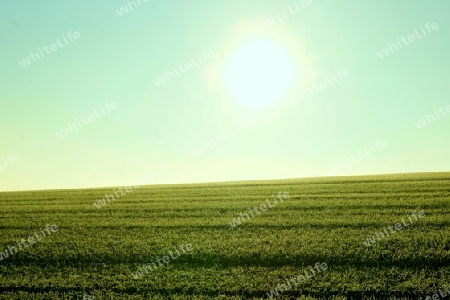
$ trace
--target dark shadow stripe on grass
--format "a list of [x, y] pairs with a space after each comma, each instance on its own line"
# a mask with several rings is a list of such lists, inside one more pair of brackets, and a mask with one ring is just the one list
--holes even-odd
[[[250, 255], [234, 256], [229, 256], [221, 254], [203, 253], [194, 253], [192, 256], [186, 254], [178, 258], [173, 262], [172, 266], [186, 268], [215, 268], [224, 269], [238, 267], [264, 267], [279, 268], [284, 266], [289, 267], [303, 267], [314, 264], [319, 261], [328, 261], [330, 266], [340, 267], [344, 266], [351, 267], [368, 267], [389, 268], [396, 267], [404, 269], [418, 270], [427, 269], [435, 269], [450, 265], [450, 257], [440, 257], [426, 258], [419, 256], [401, 259], [393, 259], [391, 255], [380, 254], [370, 258], [366, 257], [356, 257], [352, 254], [345, 256], [341, 255], [333, 256], [316, 255], [316, 254], [295, 255], [288, 257], [281, 255], [271, 255], [270, 258], [266, 257], [262, 257], [259, 253], [254, 253]], [[149, 253], [151, 254], [133, 255], [128, 257], [118, 256], [111, 253], [110, 255], [75, 256], [70, 257], [66, 256], [57, 258], [53, 257], [49, 257], [44, 259], [34, 256], [17, 255], [2, 261], [2, 265], [13, 267], [14, 266], [27, 266], [31, 265], [36, 266], [45, 267], [50, 264], [53, 266], [58, 266], [65, 268], [69, 266], [81, 268], [98, 264], [115, 265], [130, 264], [130, 273], [137, 266], [148, 263], [157, 257], [161, 257], [168, 254]]]
[[[236, 297], [240, 296], [246, 299], [253, 297], [268, 298], [266, 293], [270, 290], [238, 291], [219, 290], [221, 291], [206, 289], [201, 291], [201, 287], [185, 287], [166, 289], [162, 289], [152, 288], [151, 286], [135, 287], [130, 286], [120, 289], [116, 287], [112, 287], [98, 286], [94, 285], [94, 287], [85, 289], [61, 287], [39, 287], [17, 286], [0, 286], [0, 293], [10, 292], [15, 293], [24, 292], [32, 294], [47, 294], [51, 292], [59, 294], [65, 293], [70, 294], [81, 294], [86, 292], [86, 290], [91, 291], [95, 290], [113, 292], [118, 294], [137, 295], [142, 295], [145, 297], [158, 295], [168, 297], [176, 295], [183, 296], [207, 296], [216, 297], [221, 295], [230, 297], [234, 296]], [[375, 297], [375, 299], [388, 299], [391, 297], [400, 297], [414, 299], [419, 298], [424, 295], [417, 292], [376, 291], [332, 291], [316, 292], [317, 288], [311, 289], [304, 286], [302, 291], [298, 291], [292, 290], [281, 293], [278, 299], [288, 297], [298, 297], [305, 296], [314, 297], [317, 299], [326, 298], [334, 296], [345, 296], [349, 299], [367, 299], [364, 297]]]

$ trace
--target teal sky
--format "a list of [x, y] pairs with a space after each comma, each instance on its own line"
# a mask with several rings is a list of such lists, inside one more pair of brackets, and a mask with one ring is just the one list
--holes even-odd
[[[154, 173], [155, 183], [177, 183], [326, 176], [329, 169], [377, 141], [387, 140], [388, 146], [342, 170], [338, 175], [433, 171], [450, 171], [450, 113], [418, 130], [414, 124], [436, 110], [450, 105], [449, 89], [450, 1], [352, 1], [312, 0], [312, 5], [258, 33], [253, 31], [255, 22], [292, 8], [298, 1], [231, 0], [227, 1], [148, 1], [121, 16], [116, 12], [127, 1], [33, 1], [15, 0], [0, 4], [1, 48], [0, 65], [1, 133], [0, 162], [0, 190], [14, 190], [93, 187], [125, 185], [145, 174]], [[18, 63], [40, 47], [49, 46], [69, 32], [79, 32], [81, 37], [23, 68]], [[77, 118], [86, 117], [108, 102], [117, 104], [117, 109], [61, 138], [56, 134]], [[421, 31], [427, 22], [438, 24], [439, 28], [381, 59], [377, 53], [399, 38]], [[331, 86], [290, 106], [290, 99], [338, 72], [347, 69], [350, 75]], [[199, 65], [158, 87], [154, 81], [180, 64], [185, 64], [193, 60]], [[236, 136], [194, 157], [192, 150], [232, 129]], [[224, 78], [224, 71], [230, 69], [231, 79], [247, 88], [246, 95], [260, 95], [254, 99], [238, 100], [233, 89]], [[237, 134], [235, 128], [242, 120], [251, 120], [253, 126]], [[197, 56], [205, 51], [213, 51], [215, 56], [199, 64]], [[20, 160], [6, 166], [4, 160], [10, 154], [20, 154]], [[244, 59], [234, 61], [241, 53]]]

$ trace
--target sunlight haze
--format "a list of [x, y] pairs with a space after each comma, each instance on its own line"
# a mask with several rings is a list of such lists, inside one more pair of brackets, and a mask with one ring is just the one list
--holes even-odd
[[[127, 12], [119, 9], [127, 5], [127, 1], [54, 1], [24, 2], [20, 0], [4, 2], [0, 11], [1, 29], [9, 34], [0, 35], [2, 50], [0, 61], [1, 102], [0, 190], [60, 189], [126, 185], [145, 174], [154, 174], [153, 183], [180, 183], [293, 178], [316, 176], [448, 171], [450, 167], [450, 117], [443, 114], [450, 105], [448, 86], [449, 8], [450, 2], [396, 1], [357, 2], [328, 0], [303, 2], [295, 1], [149, 1]], [[436, 121], [423, 119], [434, 113]]]

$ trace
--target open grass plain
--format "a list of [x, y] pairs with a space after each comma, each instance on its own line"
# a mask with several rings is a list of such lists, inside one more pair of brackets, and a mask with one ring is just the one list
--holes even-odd
[[[278, 293], [277, 299], [420, 299], [444, 289], [450, 285], [450, 173], [424, 173], [375, 176], [318, 178], [287, 180], [178, 185], [143, 186], [97, 209], [93, 203], [114, 192], [113, 188], [74, 190], [14, 192], [0, 193], [0, 252], [7, 252], [0, 262], [0, 299], [264, 299], [281, 283], [287, 287]], [[136, 279], [132, 275], [142, 267], [189, 243], [193, 249]], [[47, 224], [57, 226], [58, 230], [12, 254], [6, 249], [31, 236], [48, 233], [44, 228]], [[288, 287], [286, 280], [296, 278], [318, 262], [327, 264], [327, 269]], [[408, 219], [414, 211], [425, 213], [407, 227], [387, 235], [385, 229]], [[288, 192], [291, 198], [274, 204], [272, 196], [279, 192]], [[248, 213], [250, 218], [233, 228], [230, 223], [241, 214]], [[254, 209], [252, 217], [248, 209], [268, 202], [272, 204], [258, 214]], [[374, 239], [375, 243], [369, 246], [363, 243], [378, 232], [384, 232], [386, 236]]]

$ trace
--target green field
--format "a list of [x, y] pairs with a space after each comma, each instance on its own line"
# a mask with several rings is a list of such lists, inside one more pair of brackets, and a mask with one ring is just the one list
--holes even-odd
[[[377, 176], [320, 178], [289, 180], [180, 185], [162, 185], [141, 187], [99, 209], [92, 204], [114, 189], [102, 189], [0, 193], [1, 230], [0, 251], [32, 235], [47, 224], [58, 226], [58, 231], [0, 261], [0, 299], [78, 299], [137, 299], [268, 299], [267, 293], [284, 280], [302, 274], [302, 270], [319, 262], [326, 262], [328, 269], [280, 294], [276, 299], [351, 299], [362, 299], [366, 296], [375, 299], [418, 299], [450, 284], [450, 172]], [[289, 192], [291, 197], [234, 228], [229, 225], [232, 220], [279, 192]], [[131, 276], [141, 266], [164, 256], [183, 244], [192, 244], [193, 250], [138, 279]], [[380, 240], [370, 247], [364, 245], [363, 240], [411, 215], [423, 210], [426, 216], [406, 228]]]

